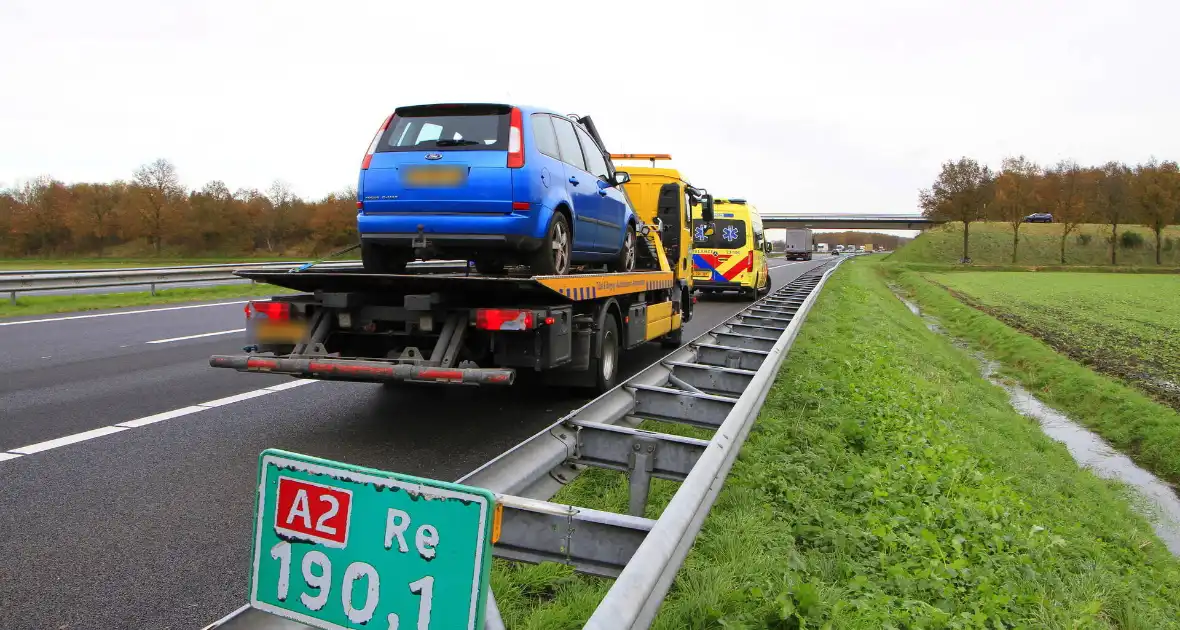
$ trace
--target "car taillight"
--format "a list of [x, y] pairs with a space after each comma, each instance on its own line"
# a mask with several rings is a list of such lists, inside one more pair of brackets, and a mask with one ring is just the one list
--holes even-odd
[[373, 138], [365, 156], [362, 162], [362, 170], [367, 170], [369, 167], [374, 153], [382, 136], [388, 127], [394, 115], [392, 114], [387, 117]]
[[291, 311], [290, 304], [286, 302], [264, 301], [254, 301], [247, 303], [245, 310], [247, 319], [262, 318], [273, 320], [289, 320]]
[[532, 311], [515, 309], [477, 309], [475, 313], [476, 319], [476, 328], [484, 330], [499, 331], [511, 331], [530, 330], [535, 327], [535, 319]]
[[523, 168], [525, 160], [523, 141], [523, 135], [522, 114], [519, 108], [513, 107], [510, 113], [510, 124], [508, 142], [507, 168]]

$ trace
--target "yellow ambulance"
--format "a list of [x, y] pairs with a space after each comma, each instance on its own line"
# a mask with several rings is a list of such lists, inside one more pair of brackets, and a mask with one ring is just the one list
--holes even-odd
[[769, 293], [771, 286], [767, 256], [770, 245], [766, 239], [761, 218], [757, 209], [745, 199], [714, 199], [714, 221], [703, 222], [700, 205], [694, 210], [693, 237], [693, 286], [707, 295], [725, 291], [734, 291], [751, 298]]

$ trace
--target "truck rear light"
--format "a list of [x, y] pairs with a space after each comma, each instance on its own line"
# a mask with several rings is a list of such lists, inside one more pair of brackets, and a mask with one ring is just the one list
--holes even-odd
[[290, 304], [286, 302], [264, 301], [252, 301], [247, 304], [246, 309], [246, 319], [260, 318], [274, 320], [291, 320], [290, 314], [291, 310]]
[[[393, 113], [385, 119], [385, 120], [374, 136], [362, 162], [362, 170], [367, 170], [381, 138], [384, 133], [387, 129], [393, 117]], [[360, 201], [357, 206], [360, 207]]]
[[535, 318], [532, 311], [516, 309], [477, 309], [475, 313], [477, 329], [496, 331], [511, 331], [530, 330], [535, 327]]
[[513, 107], [510, 113], [510, 124], [508, 140], [508, 145], [507, 168], [523, 168], [525, 161], [523, 139], [523, 131], [522, 114], [519, 108]]

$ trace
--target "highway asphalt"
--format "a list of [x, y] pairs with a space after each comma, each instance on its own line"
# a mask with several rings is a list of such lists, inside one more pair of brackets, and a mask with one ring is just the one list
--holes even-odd
[[[243, 302], [233, 301], [0, 320], [0, 550], [0, 629], [198, 629], [246, 602], [257, 454], [270, 447], [443, 480], [454, 480], [583, 404], [587, 399], [559, 389], [449, 388], [444, 399], [435, 386], [386, 390], [374, 384], [311, 382], [209, 368], [211, 354], [238, 352], [242, 344]], [[749, 303], [736, 297], [701, 300], [685, 338], [700, 335]], [[623, 376], [632, 375], [668, 352], [651, 344], [622, 355]], [[827, 258], [806, 262], [771, 261], [774, 285], [781, 286]]]

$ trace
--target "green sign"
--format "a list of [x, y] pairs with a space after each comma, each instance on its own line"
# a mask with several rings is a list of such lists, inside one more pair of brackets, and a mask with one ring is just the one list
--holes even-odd
[[353, 466], [273, 449], [261, 453], [251, 587], [252, 607], [323, 629], [423, 630], [482, 629], [491, 560], [491, 536], [494, 495], [486, 490]]

